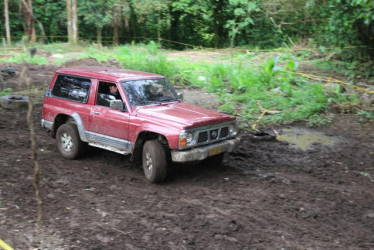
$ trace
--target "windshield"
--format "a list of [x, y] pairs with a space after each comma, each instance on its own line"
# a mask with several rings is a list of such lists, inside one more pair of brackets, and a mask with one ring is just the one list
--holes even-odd
[[132, 107], [166, 102], [177, 101], [179, 100], [175, 91], [171, 86], [167, 79], [163, 78], [159, 78], [157, 79], [150, 79], [127, 81], [121, 82], [122, 87], [125, 92], [128, 99]]

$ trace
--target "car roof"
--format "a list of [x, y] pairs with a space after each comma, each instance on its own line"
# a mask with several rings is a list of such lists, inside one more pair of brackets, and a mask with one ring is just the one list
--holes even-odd
[[111, 67], [97, 66], [78, 66], [80, 67], [62, 68], [57, 70], [56, 73], [62, 74], [73, 75], [92, 78], [97, 78], [102, 80], [115, 81], [132, 80], [143, 79], [162, 78], [163, 76], [151, 73], [144, 72], [125, 69]]

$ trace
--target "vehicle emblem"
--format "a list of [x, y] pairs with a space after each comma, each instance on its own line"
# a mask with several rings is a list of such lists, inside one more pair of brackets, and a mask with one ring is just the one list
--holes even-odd
[[218, 135], [218, 131], [215, 130], [211, 132], [211, 135], [212, 139], [216, 139]]

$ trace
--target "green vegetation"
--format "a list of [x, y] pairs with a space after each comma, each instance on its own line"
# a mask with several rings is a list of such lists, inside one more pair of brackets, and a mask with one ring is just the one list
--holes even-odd
[[350, 62], [344, 61], [335, 61], [323, 59], [319, 59], [311, 62], [311, 65], [318, 69], [330, 71], [335, 72], [339, 74], [344, 75], [348, 77], [353, 80], [358, 77], [361, 78], [369, 78], [374, 76], [374, 66], [372, 61], [364, 62], [354, 61]]
[[[68, 37], [68, 27], [73, 21], [77, 29], [79, 38], [83, 44], [88, 41], [106, 44], [122, 44], [134, 41], [147, 43], [151, 40], [157, 40], [166, 48], [181, 49], [196, 47], [211, 47], [220, 48], [238, 46], [248, 46], [262, 48], [275, 48], [286, 45], [305, 44], [316, 48], [333, 46], [343, 48], [349, 46], [354, 46], [358, 49], [353, 53], [347, 52], [347, 58], [351, 60], [374, 55], [374, 0], [235, 0], [105, 0], [92, 1], [84, 0], [72, 1], [78, 5], [73, 7], [77, 12], [72, 14], [68, 7], [69, 1], [39, 0], [5, 0], [0, 11], [2, 16], [9, 15], [9, 40], [20, 41], [23, 36], [27, 36], [26, 42], [34, 42], [42, 39], [47, 43], [72, 41]], [[0, 25], [0, 31], [1, 37], [6, 37], [6, 25]], [[5, 9], [5, 1], [10, 8]], [[27, 9], [34, 10], [31, 15]]]
[[9, 94], [13, 91], [12, 90], [11, 88], [6, 88], [0, 91], [0, 96], [4, 96]]
[[[306, 120], [314, 126], [330, 121], [319, 115], [331, 107], [350, 112], [359, 112], [362, 101], [350, 91], [343, 93], [341, 89], [334, 91], [325, 91], [322, 80], [311, 80], [296, 74], [299, 62], [318, 69], [331, 71], [345, 75], [352, 84], [374, 76], [374, 0], [178, 0], [100, 0], [96, 1], [80, 0], [55, 1], [51, 0], [5, 0], [0, 11], [5, 18], [5, 25], [0, 25], [0, 34], [7, 39], [2, 48], [4, 62], [47, 64], [46, 58], [38, 54], [31, 58], [25, 48], [33, 46], [53, 54], [70, 52], [70, 56], [59, 56], [52, 62], [58, 65], [70, 59], [93, 57], [102, 62], [114, 57], [127, 68], [158, 73], [166, 76], [176, 83], [199, 87], [218, 94], [223, 104], [221, 109], [238, 115], [250, 122], [256, 121], [262, 109], [278, 111], [266, 116], [260, 121], [266, 123], [289, 122]], [[230, 48], [230, 52], [219, 58], [205, 62], [183, 59], [170, 59], [160, 48], [185, 49]], [[370, 117], [371, 111], [366, 105], [361, 117]], [[129, 44], [112, 48], [102, 46]], [[370, 90], [372, 84], [363, 83]], [[69, 44], [54, 43], [68, 41]], [[20, 48], [24, 53], [17, 53]], [[40, 45], [36, 41], [47, 44]]]
[[[93, 57], [99, 61], [106, 61], [110, 59], [116, 59], [126, 68], [157, 73], [168, 77], [172, 83], [198, 87], [210, 92], [218, 94], [222, 104], [220, 109], [239, 116], [249, 124], [253, 124], [262, 113], [262, 109], [276, 111], [266, 115], [260, 121], [265, 124], [284, 123], [289, 123], [297, 121], [307, 121], [310, 126], [320, 126], [332, 120], [323, 114], [332, 106], [344, 107], [345, 111], [358, 112], [355, 108], [362, 102], [357, 95], [351, 92], [343, 92], [339, 84], [334, 90], [324, 91], [323, 82], [313, 81], [295, 73], [298, 68], [297, 60], [306, 56], [307, 52], [292, 53], [288, 50], [279, 50], [275, 53], [244, 53], [239, 49], [227, 58], [228, 53], [211, 61], [197, 61], [182, 57], [174, 59], [168, 56], [168, 52], [161, 49], [159, 43], [151, 42], [146, 44], [117, 46], [103, 49], [91, 46], [85, 49], [76, 47], [77, 53], [70, 51], [62, 58], [55, 59], [54, 63], [58, 65], [68, 60]], [[56, 51], [63, 52], [63, 46], [57, 45], [42, 45], [43, 50], [52, 50], [56, 46]], [[40, 64], [46, 64], [47, 60], [43, 57], [36, 57], [32, 58], [26, 57], [25, 61], [32, 60]], [[21, 61], [25, 54], [21, 54], [11, 59], [16, 62]], [[361, 117], [372, 117], [369, 113], [362, 113]]]
[[25, 53], [20, 54], [16, 53], [12, 53], [12, 56], [0, 60], [4, 62], [9, 62], [21, 64], [22, 62], [36, 64], [40, 65], [44, 65], [47, 64], [47, 61], [45, 57], [41, 56], [35, 56], [31, 57], [30, 54], [25, 52]]
[[307, 123], [310, 127], [317, 127], [330, 123], [332, 121], [331, 117], [325, 115], [319, 114], [313, 114], [308, 118]]
[[360, 117], [360, 121], [373, 120], [374, 120], [374, 111], [372, 110], [370, 111], [359, 111], [358, 114]]

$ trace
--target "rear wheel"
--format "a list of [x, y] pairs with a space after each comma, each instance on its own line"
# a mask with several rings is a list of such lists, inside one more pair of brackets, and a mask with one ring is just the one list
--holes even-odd
[[60, 126], [57, 131], [56, 136], [57, 149], [62, 155], [64, 157], [68, 159], [75, 159], [82, 155], [83, 154], [86, 147], [86, 144], [80, 140], [78, 130], [75, 124], [69, 123], [67, 123]]
[[153, 140], [148, 141], [144, 144], [142, 156], [142, 163], [145, 176], [147, 180], [153, 183], [162, 182], [166, 178], [167, 172], [167, 162], [165, 150], [163, 146], [160, 142]]

